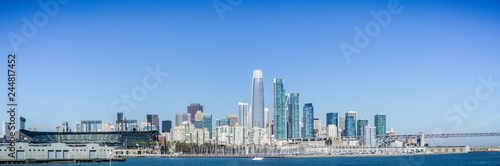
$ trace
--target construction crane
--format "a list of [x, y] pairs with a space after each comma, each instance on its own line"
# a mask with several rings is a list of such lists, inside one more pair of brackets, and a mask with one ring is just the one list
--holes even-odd
[[43, 128], [48, 128], [49, 126], [36, 127], [34, 123], [34, 125], [33, 128], [29, 128], [29, 130], [37, 131], [35, 130]]

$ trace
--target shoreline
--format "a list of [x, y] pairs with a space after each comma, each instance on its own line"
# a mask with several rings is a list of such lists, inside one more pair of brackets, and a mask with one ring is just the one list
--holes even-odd
[[[407, 157], [418, 156], [439, 155], [461, 154], [469, 154], [467, 153], [420, 153], [418, 154], [372, 154], [350, 155], [294, 155], [272, 156], [266, 156], [252, 155], [230, 156], [215, 156], [217, 155], [211, 156], [190, 155], [168, 156], [122, 156], [125, 158], [253, 158], [259, 156], [257, 157], [268, 158], [335, 158], [364, 157]], [[480, 153], [478, 152], [468, 152], [471, 153]]]

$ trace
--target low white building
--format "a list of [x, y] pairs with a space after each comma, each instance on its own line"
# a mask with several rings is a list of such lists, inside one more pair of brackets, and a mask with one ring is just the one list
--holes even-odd
[[109, 158], [110, 153], [113, 153], [113, 148], [105, 147], [98, 144], [76, 144], [54, 143], [32, 144], [27, 143], [17, 142], [15, 145], [15, 151], [13, 155], [16, 158], [11, 158], [9, 155], [12, 151], [9, 151], [8, 144], [0, 144], [0, 159], [81, 159], [104, 158]]
[[252, 137], [251, 141], [253, 141], [250, 143], [257, 145], [265, 145], [269, 143], [268, 135], [267, 133], [267, 129], [265, 128], [253, 127], [251, 133]]

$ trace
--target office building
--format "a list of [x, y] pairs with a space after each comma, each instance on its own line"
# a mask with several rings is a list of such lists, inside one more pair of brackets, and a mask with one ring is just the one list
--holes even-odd
[[288, 116], [289, 114], [288, 120], [289, 118], [288, 125], [288, 130], [287, 135], [288, 133], [288, 138], [300, 138], [301, 133], [300, 128], [300, 117], [299, 110], [300, 112], [299, 103], [299, 93], [291, 93], [289, 98], [288, 111]]
[[367, 126], [363, 127], [363, 137], [362, 135], [364, 146], [372, 148], [378, 147], [378, 144], [377, 139], [375, 133], [376, 135], [376, 127], [367, 125], [369, 126]]
[[163, 120], [162, 123], [161, 129], [162, 133], [169, 133], [171, 132], [172, 124], [171, 120]]
[[345, 118], [346, 120], [345, 116], [340, 116], [339, 119], [339, 125], [338, 127], [341, 131], [341, 135], [344, 136], [345, 136]]
[[355, 127], [354, 130], [355, 128], [355, 133], [353, 134], [357, 135], [357, 113], [354, 111], [349, 111], [345, 114], [346, 118], [348, 116], [352, 116], [354, 120], [355, 125], [353, 126]]
[[[194, 124], [196, 112], [201, 111], [203, 114], [203, 106], [200, 105], [200, 103], [193, 103], [188, 106], [187, 107], [187, 113], [191, 114], [190, 115], [190, 120], [192, 124]], [[177, 126], [177, 121], [176, 124]]]
[[314, 121], [314, 109], [312, 103], [306, 103], [303, 108], [303, 118], [304, 132], [302, 136], [304, 138], [310, 138], [314, 137], [314, 130], [316, 127]]
[[353, 116], [346, 116], [345, 119], [345, 136], [351, 137], [355, 137], [356, 135], [355, 120]]
[[264, 125], [266, 125], [269, 121], [269, 109], [268, 108], [264, 108]]
[[191, 123], [195, 123], [193, 122], [195, 121], [191, 122], [191, 114], [189, 113], [176, 113], [175, 116], [175, 126], [178, 126], [182, 124], [182, 122], [187, 121], [189, 121]]
[[361, 119], [357, 121], [357, 133], [358, 131], [357, 135], [358, 137], [362, 137], [362, 136], [364, 133], [363, 128], [366, 126], [368, 126], [368, 121], [369, 120]]
[[376, 131], [376, 135], [378, 136], [382, 136], [386, 135], [386, 115], [382, 114], [377, 114], [376, 116], [375, 114], [374, 124], [375, 122]]
[[326, 114], [327, 118], [326, 116], [327, 122], [327, 126], [330, 125], [332, 125], [339, 126], [338, 119], [338, 113], [331, 112]]
[[226, 115], [226, 118], [229, 119], [230, 123], [229, 122], [231, 128], [232, 127], [233, 127], [237, 124], [238, 120], [238, 115]]
[[220, 119], [216, 119], [216, 127], [221, 126], [230, 126], [230, 120], [227, 118], [222, 118]]
[[248, 109], [248, 103], [246, 103], [238, 102], [238, 125], [243, 126], [247, 126], [247, 121], [248, 117], [247, 119]]
[[263, 75], [261, 70], [254, 70], [253, 75], [252, 85], [251, 104], [250, 111], [251, 109], [252, 123], [252, 127], [255, 127], [264, 128], [264, 90], [263, 79]]
[[207, 128], [207, 129], [209, 132], [209, 138], [212, 139], [212, 133], [213, 135], [212, 128], [212, 115], [204, 115], [203, 118], [203, 128]]
[[285, 91], [283, 87], [283, 84], [281, 79], [274, 78], [273, 82], [274, 106], [274, 136], [275, 134], [277, 139], [286, 139], [287, 137], [287, 117], [285, 101]]

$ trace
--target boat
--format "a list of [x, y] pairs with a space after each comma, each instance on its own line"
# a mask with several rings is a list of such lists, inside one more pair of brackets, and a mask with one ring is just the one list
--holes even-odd
[[255, 157], [251, 160], [263, 160], [263, 158], [261, 157]]

